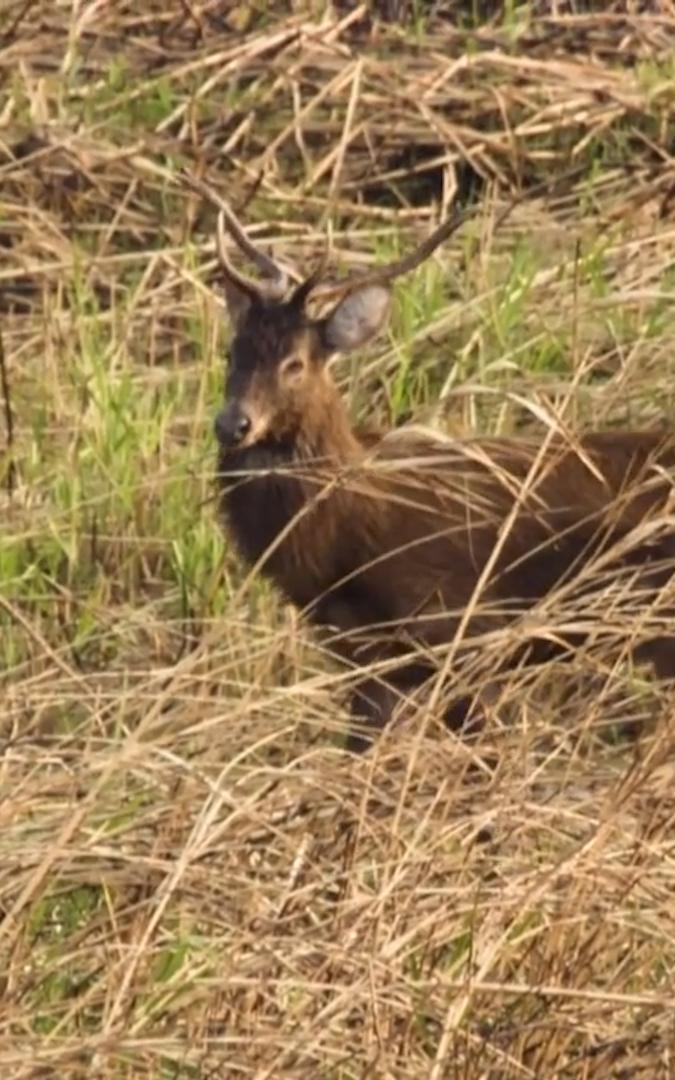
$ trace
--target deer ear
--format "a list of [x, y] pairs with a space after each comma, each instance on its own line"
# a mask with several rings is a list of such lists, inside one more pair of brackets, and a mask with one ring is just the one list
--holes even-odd
[[236, 331], [245, 319], [248, 312], [251, 306], [253, 298], [248, 292], [237, 283], [227, 276], [224, 277], [224, 290], [226, 303], [228, 314], [234, 330]]
[[355, 289], [339, 302], [330, 314], [321, 323], [321, 333], [324, 344], [330, 352], [348, 352], [361, 347], [380, 332], [386, 323], [389, 314], [391, 297], [390, 290], [380, 285], [364, 285]]

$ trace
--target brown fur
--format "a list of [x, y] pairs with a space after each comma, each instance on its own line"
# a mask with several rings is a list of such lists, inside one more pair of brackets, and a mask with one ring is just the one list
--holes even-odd
[[[352, 428], [343, 402], [327, 371], [319, 324], [311, 324], [297, 304], [252, 302], [236, 327], [227, 397], [258, 411], [262, 432], [250, 446], [220, 450], [219, 471], [225, 522], [245, 562], [255, 565], [324, 632], [333, 652], [358, 670], [379, 661], [391, 666], [381, 677], [365, 672], [352, 697], [353, 718], [377, 730], [388, 722], [397, 703], [417, 690], [433, 673], [464, 619], [463, 640], [467, 643], [518, 619], [555, 588], [573, 588], [578, 598], [591, 588], [590, 567], [616, 544], [625, 546], [604, 569], [608, 581], [632, 569], [638, 584], [653, 591], [669, 583], [675, 554], [675, 534], [663, 530], [631, 547], [629, 535], [662, 512], [672, 492], [675, 438], [652, 432], [588, 433], [574, 447], [557, 435], [544, 450], [542, 442], [516, 438], [447, 440], [415, 431], [367, 435]], [[660, 632], [636, 651], [637, 657], [653, 662], [660, 677], [675, 677], [675, 636]], [[308, 373], [291, 394], [281, 389], [279, 370], [286, 357], [302, 350]], [[476, 708], [470, 695], [461, 696], [445, 712], [448, 724], [463, 724]], [[528, 651], [536, 660], [552, 655], [552, 645], [529, 637]], [[349, 745], [359, 750], [369, 743], [355, 728]], [[475, 587], [492, 559], [491, 569], [476, 602]], [[567, 636], [571, 646], [584, 639], [581, 631]]]

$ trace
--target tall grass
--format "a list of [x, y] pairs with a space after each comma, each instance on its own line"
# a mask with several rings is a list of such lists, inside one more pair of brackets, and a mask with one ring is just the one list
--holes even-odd
[[[217, 521], [212, 423], [222, 390], [228, 331], [213, 269], [212, 221], [177, 181], [180, 166], [204, 162], [255, 232], [304, 266], [317, 259], [329, 224], [335, 258], [342, 267], [388, 258], [427, 231], [440, 199], [475, 194], [475, 216], [446, 249], [398, 287], [389, 335], [335, 372], [354, 416], [392, 425], [419, 418], [453, 432], [543, 431], [551, 417], [577, 427], [657, 423], [672, 416], [674, 242], [669, 81], [674, 27], [663, 13], [636, 15], [618, 4], [592, 15], [533, 4], [447, 21], [439, 5], [401, 5], [399, 21], [340, 6], [170, 3], [140, 12], [135, 5], [0, 5], [0, 246], [0, 322], [5, 361], [0, 509], [0, 816], [1, 1069], [6, 1076], [414, 1078], [671, 1076], [673, 1046], [673, 828], [672, 696], [597, 645], [562, 669], [515, 673], [478, 749], [426, 723], [385, 737], [372, 755], [356, 762], [340, 749], [348, 679], [266, 583], [246, 578]], [[495, 195], [547, 181], [495, 231]], [[636, 615], [605, 611], [606, 636]], [[562, 605], [548, 610], [551, 630], [569, 614]], [[488, 671], [495, 652], [476, 659]]]

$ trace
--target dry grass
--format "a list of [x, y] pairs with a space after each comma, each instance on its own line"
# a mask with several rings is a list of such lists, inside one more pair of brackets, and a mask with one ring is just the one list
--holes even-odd
[[[422, 726], [384, 739], [370, 758], [354, 761], [338, 748], [345, 681], [263, 583], [246, 582], [213, 520], [211, 419], [219, 398], [224, 343], [220, 303], [207, 281], [213, 265], [212, 212], [179, 183], [179, 167], [200, 167], [278, 250], [301, 264], [316, 260], [330, 225], [336, 264], [365, 264], [420, 236], [453, 199], [474, 200], [476, 216], [434, 261], [401, 287], [390, 339], [340, 376], [355, 410], [389, 422], [433, 416], [451, 432], [654, 421], [672, 415], [675, 165], [672, 158], [675, 13], [671, 4], [335, 4], [223, 4], [220, 0], [51, 4], [0, 1], [0, 308], [1, 649], [0, 1072], [17, 1080], [33, 1077], [478, 1078], [665, 1078], [675, 1075], [674, 776], [671, 696], [612, 660], [601, 640], [563, 671], [520, 672], [505, 691], [507, 706], [476, 748]], [[599, 593], [605, 637], [639, 621], [629, 596], [616, 609]], [[551, 632], [580, 614], [559, 597], [542, 611]], [[493, 230], [496, 208], [515, 192], [530, 193], [502, 228]]]

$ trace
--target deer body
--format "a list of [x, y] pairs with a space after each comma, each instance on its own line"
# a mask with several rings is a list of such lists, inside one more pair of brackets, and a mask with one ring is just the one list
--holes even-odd
[[[218, 467], [225, 524], [243, 560], [269, 577], [287, 599], [324, 630], [329, 649], [358, 672], [351, 704], [354, 719], [378, 730], [387, 723], [399, 702], [415, 694], [433, 672], [460, 628], [469, 643], [519, 618], [556, 588], [590, 589], [583, 570], [604, 556], [609, 577], [627, 569], [651, 597], [670, 582], [675, 554], [675, 532], [661, 527], [631, 546], [627, 538], [666, 509], [675, 475], [675, 439], [656, 432], [591, 433], [572, 445], [559, 434], [546, 445], [525, 439], [446, 439], [412, 430], [377, 435], [354, 430], [326, 364], [328, 357], [360, 346], [380, 330], [388, 314], [390, 277], [417, 264], [450, 230], [447, 222], [410, 258], [336, 290], [340, 300], [326, 318], [310, 320], [304, 305], [321, 285], [312, 277], [291, 292], [280, 269], [250, 245], [228, 209], [225, 218], [233, 236], [272, 281], [267, 289], [243, 277], [229, 263], [220, 237], [226, 296], [234, 329], [225, 405], [215, 424], [220, 449]], [[639, 656], [653, 662], [660, 677], [675, 677], [675, 639], [665, 630], [640, 646]], [[461, 692], [445, 711], [446, 723], [461, 725], [474, 707], [473, 695]], [[528, 648], [545, 659], [553, 647], [530, 634]], [[355, 729], [348, 745], [360, 750], [368, 743]], [[569, 642], [583, 638], [583, 629], [568, 635]]]

